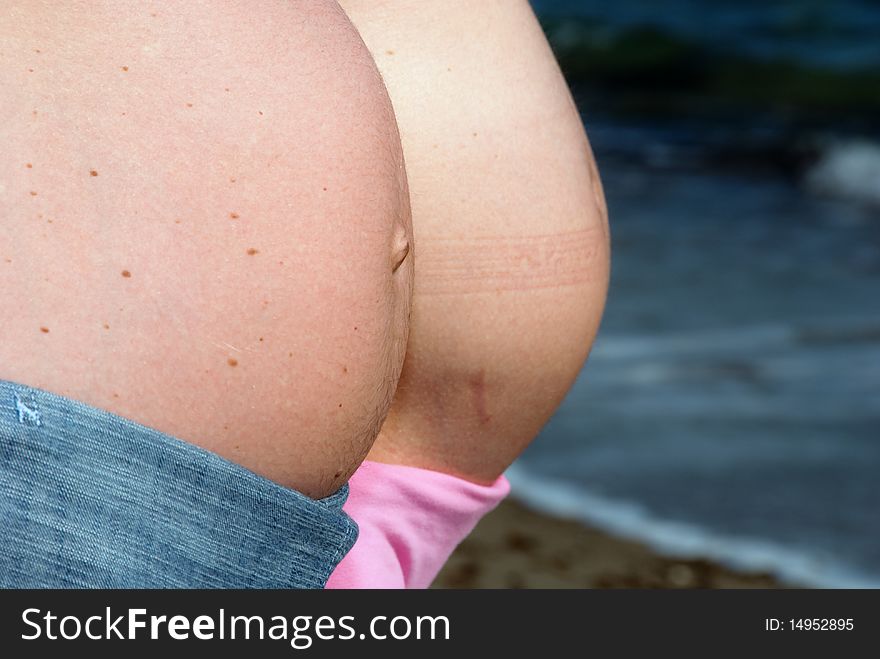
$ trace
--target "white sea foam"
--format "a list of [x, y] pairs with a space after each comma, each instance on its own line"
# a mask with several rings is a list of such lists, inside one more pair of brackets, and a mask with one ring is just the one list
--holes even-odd
[[658, 518], [637, 504], [598, 496], [575, 486], [536, 475], [519, 465], [514, 465], [506, 473], [512, 485], [512, 495], [530, 507], [545, 513], [586, 523], [620, 537], [640, 541], [660, 553], [675, 557], [708, 559], [738, 570], [770, 573], [786, 583], [823, 588], [880, 588], [880, 577], [859, 573], [829, 557], [759, 539], [725, 536], [688, 524]]
[[835, 141], [827, 146], [820, 159], [807, 174], [806, 179], [807, 186], [817, 193], [846, 198], [861, 202], [880, 206], [880, 145], [866, 140]]

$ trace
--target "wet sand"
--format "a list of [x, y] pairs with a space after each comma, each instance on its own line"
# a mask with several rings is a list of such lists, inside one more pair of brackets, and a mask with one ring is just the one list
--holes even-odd
[[454, 553], [434, 584], [441, 588], [778, 588], [786, 586], [770, 575], [740, 573], [705, 560], [678, 559], [665, 557], [639, 543], [617, 538], [569, 520], [559, 519], [530, 510], [513, 500], [507, 500], [485, 518]]

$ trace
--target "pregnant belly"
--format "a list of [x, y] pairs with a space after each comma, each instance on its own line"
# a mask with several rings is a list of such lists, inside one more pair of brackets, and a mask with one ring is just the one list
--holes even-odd
[[[103, 14], [55, 16], [66, 31], [53, 36], [38, 25], [0, 25], [0, 35], [16, 44], [0, 55], [0, 113], [4, 146], [0, 172], [0, 378], [40, 387], [108, 410], [212, 450], [274, 480], [314, 496], [325, 496], [340, 486], [368, 451], [399, 374], [406, 323], [407, 267], [392, 273], [388, 257], [395, 234], [408, 225], [396, 130], [384, 90], [367, 51], [335, 3], [316, 1], [256, 10], [230, 5], [218, 11], [189, 5], [173, 21], [149, 15], [117, 25], [106, 38], [94, 38]], [[256, 57], [267, 43], [277, 50], [274, 58]]]

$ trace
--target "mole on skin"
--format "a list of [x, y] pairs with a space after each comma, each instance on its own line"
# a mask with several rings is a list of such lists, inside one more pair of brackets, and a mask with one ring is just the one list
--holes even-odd
[[230, 367], [234, 367], [238, 365], [238, 361], [237, 360], [233, 358], [228, 358], [227, 362]]
[[256, 255], [258, 252], [258, 250], [254, 248], [249, 248], [246, 253], [249, 255]]
[[229, 217], [232, 219], [238, 219], [239, 217], [239, 215], [238, 214], [234, 212], [230, 212]]
[[98, 172], [95, 170], [90, 170], [90, 176], [92, 177], [96, 177], [98, 176]]
[[130, 278], [131, 277], [131, 273], [127, 270], [123, 270], [121, 273], [122, 277], [126, 278]]
[[49, 333], [49, 329], [47, 327], [41, 326], [39, 330], [43, 333]]

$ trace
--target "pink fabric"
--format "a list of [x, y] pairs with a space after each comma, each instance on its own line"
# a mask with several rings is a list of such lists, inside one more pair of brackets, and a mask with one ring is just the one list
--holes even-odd
[[412, 467], [365, 461], [350, 480], [350, 494], [344, 509], [358, 524], [360, 533], [356, 543], [328, 580], [327, 588], [425, 588], [429, 586], [454, 549], [471, 531], [479, 520], [502, 501], [511, 487], [503, 475], [493, 485], [482, 485], [439, 472]]

